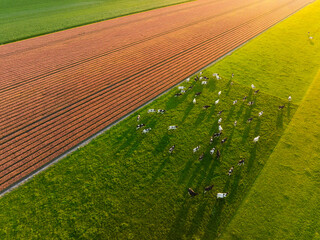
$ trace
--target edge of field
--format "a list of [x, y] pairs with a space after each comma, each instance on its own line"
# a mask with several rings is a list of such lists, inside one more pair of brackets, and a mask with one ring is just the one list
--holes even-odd
[[153, 10], [168, 7], [185, 3], [190, 2], [197, 1], [195, 0], [181, 0], [181, 2], [177, 2], [170, 4], [157, 6], [145, 9], [118, 15], [97, 20], [89, 21], [67, 27], [62, 28], [57, 30], [49, 31], [47, 31], [37, 34], [30, 35], [25, 37], [15, 38], [11, 40], [7, 41], [0, 42], [0, 46], [3, 45], [20, 41], [37, 37], [53, 33], [59, 32], [70, 29], [83, 26], [101, 22], [126, 16], [136, 14]]

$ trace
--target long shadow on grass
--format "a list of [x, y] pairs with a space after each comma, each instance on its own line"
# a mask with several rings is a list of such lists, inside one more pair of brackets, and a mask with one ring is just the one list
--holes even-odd
[[246, 123], [245, 121], [246, 126], [247, 125], [245, 129], [242, 137], [242, 142], [240, 143], [244, 144], [248, 141], [250, 140], [248, 139], [251, 127], [252, 124], [250, 123]]
[[193, 203], [194, 198], [191, 198], [186, 196], [186, 200], [185, 201], [182, 205], [179, 212], [178, 212], [174, 222], [172, 226], [171, 225], [171, 229], [168, 234], [166, 239], [170, 239], [174, 240], [178, 239], [182, 239], [182, 235], [184, 234], [186, 220], [189, 213], [190, 207]]
[[184, 115], [180, 123], [180, 124], [184, 122], [189, 115], [189, 114], [194, 107], [194, 103], [193, 105], [192, 101], [184, 112]]
[[172, 135], [171, 135], [167, 133], [165, 133], [158, 143], [155, 148], [155, 151], [152, 153], [155, 155], [160, 154], [166, 149], [164, 148], [168, 148], [168, 145], [170, 141], [170, 139]]
[[204, 119], [206, 114], [206, 110], [202, 110], [198, 116], [194, 124], [196, 126], [198, 126]]
[[218, 236], [218, 230], [221, 222], [221, 218], [225, 204], [226, 204], [226, 199], [217, 199], [215, 202], [214, 206], [212, 208], [210, 219], [207, 224], [205, 230], [205, 232], [202, 238], [203, 239], [213, 239]]
[[188, 232], [187, 232], [186, 236], [190, 237], [191, 240], [192, 236], [196, 236], [203, 220], [203, 217], [206, 212], [206, 208], [208, 203], [205, 201], [199, 206], [196, 213], [195, 214], [190, 227], [189, 228]]
[[161, 175], [161, 173], [168, 161], [170, 161], [169, 158], [171, 157], [167, 156], [169, 157], [166, 157], [158, 167], [154, 174], [153, 175], [151, 180], [151, 184], [155, 182], [157, 178]]
[[254, 164], [254, 162], [256, 159], [257, 145], [260, 143], [258, 142], [256, 143], [252, 143], [252, 147], [250, 151], [250, 156], [248, 160], [248, 164], [247, 171], [250, 172]]
[[277, 129], [283, 129], [283, 110], [280, 110], [277, 115], [277, 121], [276, 125]]
[[183, 103], [189, 94], [187, 92], [185, 93], [181, 96], [175, 97], [173, 94], [172, 97], [167, 101], [166, 106], [166, 110], [168, 110], [176, 108], [179, 104]]
[[193, 157], [192, 159], [191, 157], [185, 165], [184, 169], [181, 171], [180, 176], [178, 182], [178, 184], [182, 184], [185, 180], [190, 170], [190, 168], [191, 168], [194, 161]]

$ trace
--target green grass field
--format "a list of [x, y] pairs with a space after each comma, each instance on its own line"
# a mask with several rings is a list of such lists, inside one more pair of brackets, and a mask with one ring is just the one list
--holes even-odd
[[187, 0], [164, 0], [160, 1], [156, 0], [73, 0], [50, 0], [46, 1], [40, 0], [0, 0], [0, 44], [16, 41], [61, 30], [99, 21], [157, 8], [179, 3], [189, 1]]
[[[300, 231], [303, 240], [319, 236], [315, 230], [319, 207], [317, 203], [319, 178], [318, 148], [306, 145], [299, 138], [304, 131], [308, 131], [307, 142], [320, 141], [317, 131], [319, 111], [312, 108], [313, 104], [318, 101], [319, 80], [315, 76], [320, 67], [320, 46], [316, 39], [320, 36], [316, 23], [320, 21], [320, 5], [317, 1], [266, 32], [204, 72], [205, 76], [211, 76], [213, 72], [219, 72], [223, 79], [219, 81], [210, 78], [208, 86], [203, 86], [198, 82], [191, 91], [178, 98], [174, 97], [177, 88], [162, 96], [74, 153], [12, 192], [0, 199], [0, 239], [29, 239], [33, 238], [70, 239], [213, 239], [219, 236], [223, 239], [256, 239], [293, 239], [299, 229], [304, 228], [305, 234]], [[209, 145], [210, 134], [218, 131], [217, 114], [221, 110], [225, 110], [222, 114], [223, 137], [228, 137], [227, 142], [222, 146], [218, 140]], [[151, 132], [145, 135], [136, 128], [136, 114], [141, 114], [141, 122], [152, 128]], [[221, 150], [223, 156], [218, 160], [208, 153], [213, 146]], [[147, 114], [149, 108], [162, 108], [168, 111], [164, 114]], [[216, 192], [231, 192], [225, 200], [216, 200]], [[251, 107], [246, 105], [241, 99], [246, 95], [256, 103]], [[191, 199], [187, 193], [189, 186], [201, 195]], [[214, 189], [206, 195], [202, 194], [204, 187], [214, 183]], [[260, 89], [260, 94], [252, 95], [251, 82]], [[236, 166], [241, 156], [247, 158], [244, 166]], [[230, 166], [235, 166], [233, 177], [226, 176]], [[214, 106], [218, 90], [222, 91], [219, 104]], [[192, 103], [195, 92], [203, 91], [197, 99], [197, 104]], [[174, 143], [177, 147], [172, 155], [168, 155], [168, 150]], [[179, 125], [176, 131], [167, 131], [168, 125]], [[194, 155], [192, 149], [200, 144], [202, 149]], [[314, 40], [310, 42], [307, 36], [308, 31], [314, 34]], [[234, 85], [230, 85], [231, 72], [235, 72]], [[256, 135], [262, 136], [256, 145], [252, 141]], [[205, 158], [200, 163], [198, 157], [205, 151]], [[287, 104], [283, 112], [276, 109], [283, 104]], [[293, 100], [289, 105], [286, 97], [290, 94]], [[207, 110], [203, 110], [202, 105], [213, 105]], [[300, 208], [299, 215], [289, 210]], [[258, 114], [262, 109], [265, 114], [259, 119]], [[189, 87], [194, 81], [181, 84]], [[250, 117], [254, 118], [250, 124], [245, 121]], [[235, 120], [239, 121], [237, 127], [232, 126]], [[309, 122], [308, 128], [301, 121]], [[312, 192], [312, 199], [305, 195]], [[236, 98], [239, 103], [231, 105]], [[290, 226], [294, 226], [294, 231], [290, 232]], [[275, 228], [282, 229], [279, 234]]]

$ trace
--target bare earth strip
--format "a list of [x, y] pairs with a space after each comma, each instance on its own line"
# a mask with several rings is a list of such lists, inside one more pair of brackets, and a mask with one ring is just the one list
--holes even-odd
[[212, 62], [309, 3], [307, 0], [284, 0], [278, 1], [264, 0], [228, 1], [212, 0], [201, 0], [155, 10], [85, 26], [6, 45], [0, 47], [0, 70], [1, 74], [0, 87], [0, 169], [0, 191], [2, 191], [99, 131], [176, 84], [194, 72]]

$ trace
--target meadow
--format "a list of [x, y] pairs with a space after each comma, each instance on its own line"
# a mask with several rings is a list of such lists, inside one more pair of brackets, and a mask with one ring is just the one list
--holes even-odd
[[57, 0], [44, 1], [40, 0], [0, 0], [0, 44], [7, 43], [24, 39], [83, 25], [117, 17], [144, 11], [171, 5], [186, 2], [186, 0], [161, 0], [163, 1], [151, 0], [103, 0]]
[[[0, 239], [11, 239], [50, 238], [55, 239], [210, 239], [218, 238], [245, 239], [256, 236], [262, 239], [272, 239], [295, 235], [287, 235], [290, 224], [296, 223], [295, 214], [287, 214], [286, 222], [280, 218], [281, 214], [274, 214], [286, 210], [283, 200], [290, 204], [290, 209], [301, 208], [309, 211], [298, 216], [304, 217], [297, 227], [312, 226], [317, 216], [317, 201], [318, 191], [314, 190], [311, 202], [304, 198], [294, 202], [299, 196], [304, 196], [318, 185], [317, 148], [291, 148], [287, 142], [303, 145], [304, 141], [296, 141], [302, 135], [297, 129], [307, 131], [319, 139], [311, 119], [317, 119], [319, 111], [309, 119], [302, 120], [311, 124], [306, 128], [301, 128], [301, 119], [295, 117], [308, 115], [314, 103], [318, 101], [318, 82], [316, 74], [320, 66], [319, 60], [320, 48], [316, 40], [319, 35], [315, 22], [320, 22], [319, 0], [267, 31], [213, 66], [203, 71], [203, 75], [209, 77], [208, 85], [203, 85], [198, 81], [182, 82], [183, 87], [195, 86], [180, 97], [173, 96], [180, 90], [175, 88], [113, 127], [108, 131], [15, 190], [0, 199]], [[218, 130], [218, 114], [222, 109], [223, 136], [210, 145], [210, 136]], [[294, 185], [295, 181], [283, 176], [290, 171], [290, 177], [306, 175], [309, 181], [299, 181], [299, 187], [287, 189], [288, 183]], [[138, 113], [142, 116], [140, 122], [153, 130], [143, 135], [142, 129], [136, 130]], [[221, 159], [210, 155], [209, 150], [213, 147], [221, 151]], [[312, 227], [301, 239], [318, 236]], [[200, 194], [191, 199], [186, 190], [190, 187]], [[289, 164], [292, 160], [285, 152], [298, 159], [305, 155], [304, 161]], [[216, 199], [217, 192], [230, 192], [226, 199]], [[164, 114], [146, 112], [151, 108], [167, 110]], [[204, 187], [213, 184], [214, 189], [203, 195]], [[253, 82], [261, 92], [254, 94], [250, 86]], [[218, 71], [223, 78], [217, 81], [211, 75]], [[236, 165], [241, 158], [246, 158], [244, 167]], [[201, 92], [196, 104], [192, 104], [196, 92]], [[172, 155], [167, 152], [173, 144], [177, 145]], [[231, 166], [236, 167], [230, 178], [227, 173]], [[199, 152], [192, 154], [192, 148], [201, 145]], [[314, 40], [310, 41], [307, 36], [308, 31], [314, 34]], [[168, 130], [169, 125], [178, 125], [178, 130]], [[273, 216], [278, 216], [277, 221], [265, 221]], [[261, 136], [258, 143], [253, 143], [253, 137]], [[247, 229], [245, 223], [248, 218], [253, 218]], [[276, 228], [285, 229], [277, 236]], [[228, 138], [226, 143], [220, 144], [221, 138]], [[277, 106], [285, 104], [285, 108], [279, 111]], [[205, 155], [202, 161], [198, 159], [203, 151]], [[288, 103], [287, 96], [292, 95], [292, 102]], [[203, 105], [211, 105], [207, 110], [202, 109]], [[251, 100], [255, 102], [253, 106], [246, 105]], [[248, 101], [242, 101], [243, 96], [248, 96]], [[262, 117], [258, 117], [259, 111], [264, 111]], [[269, 199], [267, 193], [272, 194], [273, 199]], [[254, 121], [246, 123], [251, 116]], [[276, 200], [270, 208], [268, 203]], [[231, 81], [231, 73], [236, 74]], [[220, 98], [218, 105], [213, 103]], [[301, 195], [296, 191], [301, 188]], [[240, 229], [238, 223], [243, 222]], [[237, 104], [231, 104], [237, 99]], [[232, 125], [237, 120], [237, 126]]]

